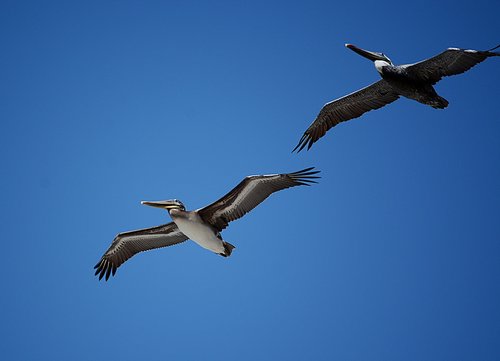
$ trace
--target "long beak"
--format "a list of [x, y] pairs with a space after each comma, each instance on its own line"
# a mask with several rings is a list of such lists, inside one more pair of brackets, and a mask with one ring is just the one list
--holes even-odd
[[168, 200], [164, 201], [141, 201], [141, 204], [149, 206], [154, 207], [165, 209], [167, 209], [178, 208], [178, 204]]
[[357, 47], [351, 44], [345, 44], [346, 47], [364, 57], [368, 59], [373, 61], [378, 60], [387, 60], [380, 53], [368, 51]]

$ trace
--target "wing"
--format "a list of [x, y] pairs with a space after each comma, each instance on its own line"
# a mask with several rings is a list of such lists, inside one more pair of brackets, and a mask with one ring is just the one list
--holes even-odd
[[313, 180], [320, 177], [314, 175], [320, 171], [314, 171], [312, 167], [294, 173], [284, 174], [249, 176], [239, 183], [234, 189], [217, 201], [197, 211], [201, 218], [220, 232], [227, 227], [228, 223], [237, 219], [249, 212], [273, 193], [288, 188], [301, 185], [309, 185], [317, 182]]
[[177, 227], [173, 221], [167, 224], [155, 227], [121, 233], [116, 236], [109, 248], [94, 268], [96, 270], [95, 275], [99, 275], [99, 281], [105, 275], [106, 282], [111, 274], [114, 276], [118, 267], [137, 253], [148, 250], [174, 245], [182, 242], [188, 239]]
[[500, 46], [500, 45], [487, 51], [467, 50], [455, 48], [450, 48], [439, 54], [433, 57], [414, 64], [403, 65], [409, 75], [419, 80], [429, 82], [433, 85], [443, 78], [441, 77], [460, 74], [468, 70], [483, 61], [487, 58], [493, 56], [500, 56], [500, 53], [491, 52]]
[[396, 100], [399, 96], [386, 81], [382, 79], [360, 90], [325, 104], [314, 121], [305, 132], [297, 145], [292, 152], [298, 149], [299, 153], [305, 146], [308, 149], [320, 138], [325, 135], [328, 130], [341, 122], [356, 118], [369, 111], [380, 108]]

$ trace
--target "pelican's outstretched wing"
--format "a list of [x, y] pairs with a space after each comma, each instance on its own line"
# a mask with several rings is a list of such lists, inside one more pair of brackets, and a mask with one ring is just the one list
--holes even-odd
[[299, 153], [305, 146], [308, 149], [331, 128], [340, 123], [358, 117], [371, 110], [378, 109], [398, 99], [399, 96], [386, 81], [382, 79], [362, 89], [325, 104], [314, 121], [305, 132], [297, 145], [292, 152], [298, 149]]
[[468, 70], [486, 59], [486, 58], [494, 56], [500, 56], [500, 53], [491, 51], [500, 47], [500, 45], [487, 51], [468, 50], [456, 48], [450, 48], [439, 54], [431, 58], [413, 64], [403, 65], [409, 75], [420, 81], [432, 82], [430, 84], [435, 84], [445, 76], [448, 76], [460, 74]]
[[106, 282], [111, 274], [114, 276], [116, 271], [119, 266], [137, 253], [148, 250], [174, 245], [182, 242], [188, 239], [177, 227], [173, 221], [167, 224], [155, 227], [132, 231], [121, 233], [116, 236], [109, 248], [94, 268], [96, 270], [95, 275], [99, 275], [99, 281], [105, 275]]
[[220, 232], [227, 227], [228, 223], [242, 217], [262, 202], [273, 193], [287, 188], [302, 185], [309, 185], [316, 182], [314, 179], [321, 177], [315, 176], [320, 171], [314, 171], [314, 166], [297, 172], [286, 174], [260, 175], [247, 177], [237, 185], [234, 189], [217, 201], [197, 211], [201, 218]]

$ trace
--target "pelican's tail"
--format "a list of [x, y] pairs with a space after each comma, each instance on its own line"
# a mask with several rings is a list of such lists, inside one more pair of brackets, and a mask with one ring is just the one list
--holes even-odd
[[232, 251], [235, 247], [235, 246], [227, 242], [223, 241], [224, 251], [224, 253], [220, 253], [221, 256], [226, 257], [230, 256], [232, 252]]
[[437, 97], [431, 100], [428, 104], [434, 108], [437, 109], [443, 109], [447, 107], [449, 103], [448, 101], [440, 96], [437, 96]]

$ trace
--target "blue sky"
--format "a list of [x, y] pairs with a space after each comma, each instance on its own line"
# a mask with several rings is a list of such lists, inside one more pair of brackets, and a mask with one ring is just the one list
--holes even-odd
[[[491, 58], [465, 74], [443, 80], [435, 88], [451, 104], [446, 110], [436, 110], [406, 99], [334, 128], [308, 152], [289, 153], [324, 103], [362, 87], [379, 78], [372, 63], [343, 47], [346, 42], [386, 54], [397, 64], [419, 61], [452, 46], [486, 50], [498, 44], [498, 4], [480, 0], [465, 6], [452, 1], [407, 3], [355, 2], [192, 2], [56, 2], [2, 1], [0, 5], [0, 106], [2, 229], [0, 353], [8, 360], [90, 360], [214, 360], [497, 360], [500, 356], [500, 155], [499, 60]], [[218, 199], [247, 175], [293, 171], [316, 165], [323, 177], [318, 185], [281, 191], [224, 231], [223, 237], [237, 247], [230, 259], [221, 258], [191, 243], [138, 255], [126, 263], [108, 283], [98, 282], [91, 270], [118, 232], [169, 222], [166, 212], [140, 205], [141, 200], [179, 198], [192, 210]]]

